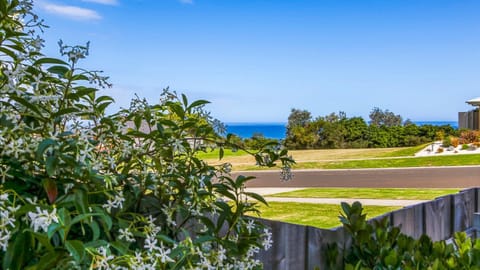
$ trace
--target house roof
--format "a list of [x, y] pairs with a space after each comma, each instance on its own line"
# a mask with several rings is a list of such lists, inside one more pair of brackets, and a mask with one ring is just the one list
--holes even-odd
[[474, 106], [480, 106], [480, 97], [479, 97], [466, 101], [467, 104]]

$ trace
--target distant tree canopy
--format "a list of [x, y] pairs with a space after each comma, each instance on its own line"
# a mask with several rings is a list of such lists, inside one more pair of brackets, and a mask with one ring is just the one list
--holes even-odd
[[381, 126], [388, 126], [386, 127], [398, 126], [402, 125], [402, 118], [400, 115], [396, 115], [388, 110], [382, 110], [378, 107], [374, 107], [372, 111], [371, 111], [369, 115], [370, 119], [370, 125]]
[[292, 109], [288, 121], [286, 138], [284, 142], [285, 146], [290, 149], [320, 149], [349, 148], [371, 148], [392, 147], [413, 146], [432, 141], [438, 138], [438, 134], [451, 135], [455, 135], [457, 131], [449, 125], [440, 126], [428, 125], [418, 126], [409, 120], [403, 121], [402, 117], [393, 113], [388, 110], [384, 110], [374, 107], [370, 114], [370, 122], [368, 123], [361, 117], [347, 117], [346, 112], [332, 113], [325, 116], [321, 116], [313, 119], [311, 113], [305, 110]]

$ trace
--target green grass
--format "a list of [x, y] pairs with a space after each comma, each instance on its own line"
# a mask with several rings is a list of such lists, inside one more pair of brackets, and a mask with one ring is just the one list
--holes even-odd
[[[294, 169], [351, 169], [374, 168], [390, 168], [413, 167], [451, 166], [480, 165], [480, 154], [466, 154], [464, 155], [453, 155], [445, 156], [423, 157], [401, 158], [372, 159], [358, 160], [321, 161], [313, 162], [304, 162], [298, 163], [293, 166]], [[235, 170], [256, 170], [269, 169], [256, 166], [235, 166]]]
[[436, 189], [390, 188], [377, 188], [379, 189], [371, 188], [308, 188], [289, 192], [278, 193], [267, 196], [270, 197], [283, 197], [306, 198], [347, 198], [370, 199], [393, 199], [416, 200], [431, 200], [436, 198], [442, 196], [459, 192], [461, 189]]
[[[216, 158], [218, 161], [219, 157], [219, 151], [218, 149], [214, 149], [212, 150], [207, 150], [207, 152], [198, 152], [197, 156], [201, 159], [211, 159], [215, 160]], [[244, 151], [242, 150], [234, 151], [233, 151], [229, 149], [224, 149], [224, 158], [229, 157], [236, 157], [249, 155]]]
[[381, 157], [397, 157], [412, 156], [416, 153], [428, 146], [431, 143], [428, 143], [417, 146], [404, 148], [403, 147], [388, 153], [386, 153], [380, 156]]
[[[307, 225], [322, 228], [333, 228], [341, 225], [338, 218], [341, 211], [341, 206], [339, 205], [316, 204], [310, 203], [298, 203], [290, 202], [286, 203], [280, 202], [270, 202], [268, 206], [261, 206], [260, 209], [262, 218], [297, 224]], [[379, 215], [399, 209], [401, 207], [381, 206], [363, 206], [364, 211], [367, 215], [367, 218], [372, 218]]]
[[454, 155], [444, 156], [426, 157], [406, 158], [384, 159], [362, 160], [343, 161], [333, 162], [329, 162], [318, 168], [333, 169], [362, 168], [382, 168], [405, 167], [420, 167], [443, 166], [479, 165], [480, 163], [480, 154], [469, 154], [467, 155]]

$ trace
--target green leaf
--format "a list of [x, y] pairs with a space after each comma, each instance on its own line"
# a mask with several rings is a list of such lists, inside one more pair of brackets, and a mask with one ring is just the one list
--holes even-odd
[[74, 259], [79, 263], [82, 261], [85, 255], [85, 248], [82, 241], [77, 240], [67, 240], [65, 244], [66, 249], [67, 249]]
[[90, 79], [86, 76], [82, 74], [78, 74], [73, 76], [72, 77], [71, 79], [75, 81], [83, 80], [86, 81]]
[[[6, 54], [12, 58], [12, 59], [16, 59], [17, 57], [15, 53], [15, 52], [12, 51], [4, 47], [0, 47], [0, 52], [2, 52]], [[0, 2], [4, 2], [2, 1], [0, 1]]]
[[53, 114], [52, 113], [52, 117], [57, 117], [78, 112], [79, 112], [79, 109], [70, 107], [71, 108], [66, 108], [62, 109], [57, 112]]
[[113, 241], [115, 242], [110, 242], [110, 243], [115, 249], [119, 251], [120, 255], [122, 255], [127, 254], [129, 249], [128, 248], [128, 244], [125, 243], [120, 241]]
[[45, 163], [46, 167], [45, 166], [46, 171], [49, 176], [54, 176], [56, 171], [56, 168], [58, 164], [58, 158], [57, 160], [56, 156], [48, 156], [46, 159]]
[[98, 97], [95, 101], [98, 105], [98, 103], [107, 102], [114, 102], [114, 99], [112, 97], [108, 96], [102, 96]]
[[70, 69], [64, 66], [62, 66], [54, 65], [56, 66], [52, 66], [47, 69], [50, 72], [54, 74], [56, 74], [62, 77], [65, 77], [65, 75], [69, 70]]
[[18, 96], [12, 95], [10, 96], [9, 96], [12, 100], [17, 102], [29, 109], [31, 111], [35, 113], [35, 115], [33, 116], [41, 118], [42, 121], [43, 119], [43, 118], [42, 114], [37, 107], [37, 106], [31, 103], [25, 99]]
[[398, 261], [398, 257], [397, 252], [396, 250], [391, 250], [388, 255], [388, 256], [385, 257], [385, 262], [386, 266], [390, 266], [394, 267], [397, 266]]
[[67, 63], [62, 60], [54, 58], [41, 58], [34, 62], [34, 65], [49, 64], [57, 64], [64, 65], [68, 66], [68, 63]]
[[240, 188], [244, 186], [246, 182], [252, 180], [256, 178], [255, 176], [246, 176], [240, 175], [236, 178], [235, 183], [235, 188], [239, 189]]
[[86, 248], [96, 248], [104, 246], [102, 247], [104, 247], [110, 244], [107, 241], [103, 240], [95, 240], [97, 241], [93, 241], [85, 243], [84, 246]]
[[183, 103], [185, 107], [186, 108], [187, 108], [188, 102], [188, 100], [185, 94], [182, 94], [182, 97]]
[[35, 239], [49, 251], [52, 252], [54, 251], [54, 247], [51, 244], [47, 236], [43, 234], [39, 233], [32, 232], [33, 235]]
[[227, 189], [224, 185], [220, 184], [215, 184], [214, 187], [215, 187], [215, 191], [220, 194], [234, 201], [236, 201], [236, 199], [235, 194], [234, 194]]
[[56, 232], [61, 229], [62, 225], [57, 223], [53, 223], [48, 227], [47, 234], [48, 238], [51, 239]]
[[182, 107], [177, 103], [169, 103], [170, 106], [169, 106], [174, 113], [182, 119], [185, 117], [185, 113]]
[[47, 253], [43, 256], [41, 257], [39, 262], [35, 265], [35, 268], [27, 268], [27, 270], [49, 270], [55, 268], [60, 260], [64, 257], [65, 253], [64, 252], [60, 250], [56, 250], [56, 251]]
[[262, 203], [267, 206], [268, 206], [268, 204], [264, 198], [260, 195], [256, 193], [250, 192], [244, 192], [244, 194]]
[[74, 196], [75, 200], [74, 201], [75, 207], [79, 213], [83, 214], [88, 212], [88, 197], [84, 189], [75, 189]]
[[[89, 219], [90, 217], [97, 216], [104, 217], [104, 214], [100, 213], [85, 213], [83, 214], [82, 214], [75, 216], [72, 220], [70, 225], [73, 225], [83, 220]], [[111, 218], [110, 221], [111, 223]]]
[[194, 240], [194, 244], [201, 244], [207, 242], [215, 241], [216, 239], [216, 238], [210, 235], [207, 235], [199, 237]]
[[90, 227], [92, 231], [93, 236], [92, 237], [92, 241], [98, 240], [98, 239], [100, 236], [100, 229], [98, 223], [95, 221], [91, 221], [89, 224]]
[[22, 232], [19, 232], [14, 239], [13, 243], [10, 244], [3, 258], [3, 269], [16, 270], [23, 269], [25, 265], [29, 260], [32, 254], [30, 251], [31, 243], [31, 237], [30, 232], [26, 231]]
[[56, 144], [56, 143], [57, 142], [52, 139], [48, 138], [46, 139], [45, 139], [38, 145], [36, 153], [36, 159], [41, 162], [43, 161], [43, 157], [44, 153], [48, 147], [49, 147]]
[[155, 237], [159, 240], [160, 240], [165, 243], [172, 244], [176, 244], [176, 242], [171, 238], [166, 235], [160, 234]]
[[219, 148], [219, 159], [221, 160], [224, 156], [224, 151], [223, 147], [221, 148]]
[[206, 100], [197, 100], [195, 101], [191, 104], [190, 105], [188, 108], [189, 109], [196, 107], [203, 106], [201, 105], [209, 104], [210, 102]]

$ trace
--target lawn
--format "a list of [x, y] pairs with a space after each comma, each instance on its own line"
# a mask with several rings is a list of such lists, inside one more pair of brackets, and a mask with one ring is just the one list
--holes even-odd
[[[424, 157], [413, 157], [413, 154], [425, 147], [425, 145], [420, 146], [397, 148], [350, 149], [294, 150], [288, 152], [298, 162], [292, 167], [295, 169], [345, 169], [368, 168], [418, 167], [443, 166], [480, 165], [480, 154], [464, 154]], [[262, 170], [267, 168], [255, 166], [255, 159], [243, 151], [237, 151], [225, 150], [224, 157], [220, 162], [218, 150], [214, 150], [207, 153], [202, 153], [198, 156], [211, 164], [217, 164], [221, 162], [227, 162], [232, 164], [234, 170]]]
[[[423, 148], [423, 145], [421, 148], [415, 147], [387, 148], [377, 148], [355, 149], [330, 149], [308, 150], [290, 150], [289, 153], [297, 162], [320, 161], [345, 160], [356, 159], [390, 157], [407, 156], [413, 156], [413, 154]], [[234, 163], [240, 163], [251, 162], [255, 163], [254, 158], [249, 155], [244, 151], [240, 150], [236, 151], [232, 151], [229, 149], [225, 149], [222, 161]], [[204, 153], [199, 153], [198, 157], [210, 162], [219, 162], [219, 149], [214, 149], [212, 150], [208, 150]]]
[[[269, 202], [269, 206], [262, 205], [260, 208], [262, 218], [273, 220], [322, 228], [333, 228], [341, 225], [338, 217], [341, 211], [341, 206], [339, 205], [316, 204], [310, 203], [298, 203], [290, 202], [286, 203], [280, 202]], [[388, 206], [363, 206], [364, 211], [367, 215], [367, 218], [372, 218], [401, 208], [402, 207]]]
[[[292, 167], [295, 169], [351, 169], [374, 168], [389, 168], [412, 167], [452, 166], [480, 165], [480, 154], [466, 154], [460, 155], [439, 156], [429, 157], [421, 157], [389, 158], [381, 158], [357, 160], [347, 160], [325, 161], [299, 162]], [[266, 169], [256, 166], [242, 164], [234, 165], [234, 170], [257, 170]]]
[[289, 192], [278, 193], [266, 196], [269, 197], [279, 197], [314, 198], [345, 198], [368, 199], [391, 199], [414, 200], [431, 200], [436, 198], [442, 196], [459, 192], [461, 189], [440, 189], [396, 188], [379, 188], [377, 189], [373, 188], [308, 188]]

